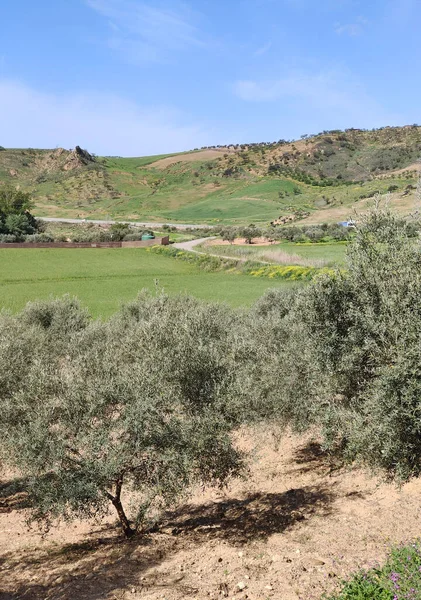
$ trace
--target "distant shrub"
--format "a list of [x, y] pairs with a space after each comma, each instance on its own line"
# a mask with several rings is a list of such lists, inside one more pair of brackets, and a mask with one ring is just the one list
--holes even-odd
[[133, 233], [135, 232], [127, 234], [126, 234], [123, 239], [123, 241], [140, 241], [142, 238], [143, 232]]
[[130, 234], [132, 231], [128, 224], [121, 223], [115, 223], [111, 225], [108, 233], [104, 231], [100, 233], [107, 233], [108, 239], [103, 241], [119, 241], [123, 240], [125, 236]]
[[85, 231], [81, 230], [72, 235], [71, 241], [77, 243], [86, 243], [93, 242], [91, 243], [100, 242], [107, 242], [116, 241], [112, 233], [108, 231], [104, 230], [96, 231]]
[[379, 195], [380, 194], [379, 190], [374, 190], [361, 195], [360, 194], [360, 199], [368, 199], [373, 198]]
[[314, 242], [318, 242], [322, 240], [325, 237], [326, 233], [320, 228], [310, 228], [312, 229], [308, 229], [305, 231], [305, 235], [310, 241]]
[[310, 241], [308, 237], [304, 234], [306, 233], [298, 233], [293, 236], [292, 241], [295, 243], [301, 243], [305, 242]]
[[16, 236], [11, 234], [1, 234], [0, 232], [0, 243], [16, 243], [18, 240]]
[[99, 233], [95, 232], [85, 231], [79, 231], [72, 235], [71, 241], [76, 243], [95, 242], [99, 242], [100, 238]]
[[55, 241], [54, 236], [48, 233], [41, 233], [39, 234], [28, 235], [24, 238], [25, 243], [48, 243], [53, 242]]

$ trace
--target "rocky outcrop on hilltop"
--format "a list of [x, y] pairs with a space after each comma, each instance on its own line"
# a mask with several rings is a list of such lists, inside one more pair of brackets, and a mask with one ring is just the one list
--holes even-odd
[[85, 166], [91, 163], [95, 162], [95, 158], [86, 150], [82, 149], [80, 146], [76, 146], [74, 150], [70, 151], [62, 168], [66, 171], [73, 170], [80, 167]]

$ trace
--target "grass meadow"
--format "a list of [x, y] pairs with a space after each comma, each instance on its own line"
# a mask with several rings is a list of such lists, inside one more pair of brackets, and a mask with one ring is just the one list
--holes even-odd
[[203, 272], [193, 265], [164, 256], [155, 255], [142, 248], [136, 249], [0, 249], [0, 308], [18, 311], [29, 301], [67, 294], [78, 297], [94, 317], [107, 317], [114, 313], [122, 302], [133, 299], [141, 289], [163, 289], [168, 293], [188, 293], [199, 298], [211, 301], [225, 301], [233, 306], [250, 305], [269, 288], [294, 284], [238, 274], [214, 273]]
[[226, 256], [230, 256], [242, 259], [251, 260], [258, 260], [276, 264], [300, 265], [314, 267], [336, 266], [344, 264], [347, 245], [342, 243], [329, 243], [299, 244], [291, 242], [284, 242], [267, 246], [241, 245], [218, 245], [210, 243], [201, 244], [199, 251]]

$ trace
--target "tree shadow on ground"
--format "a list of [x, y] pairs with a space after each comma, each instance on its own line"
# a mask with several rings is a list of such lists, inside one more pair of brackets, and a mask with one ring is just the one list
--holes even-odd
[[8, 574], [13, 574], [14, 585], [7, 586], [8, 592], [0, 593], [0, 600], [69, 600], [75, 598], [82, 600], [97, 600], [107, 597], [120, 598], [129, 589], [134, 589], [133, 598], [141, 597], [149, 588], [177, 589], [186, 596], [198, 592], [184, 585], [183, 574], [154, 573], [154, 567], [186, 545], [190, 548], [202, 544], [210, 538], [226, 540], [235, 545], [242, 545], [256, 539], [264, 539], [275, 533], [279, 533], [314, 515], [326, 515], [330, 513], [333, 496], [328, 490], [315, 486], [298, 489], [293, 489], [281, 494], [254, 493], [242, 499], [237, 499], [191, 507], [185, 506], [170, 514], [157, 532], [127, 540], [120, 537], [114, 528], [106, 527], [94, 531], [87, 542], [50, 547], [46, 550], [28, 550], [3, 556], [3, 563], [0, 569], [0, 579], [6, 582]]
[[340, 470], [344, 467], [344, 463], [339, 454], [331, 453], [326, 451], [319, 442], [313, 441], [309, 441], [306, 445], [298, 448], [294, 453], [292, 463], [294, 466], [289, 473], [302, 474], [310, 473], [325, 474], [329, 475]]
[[[45, 550], [27, 550], [4, 555], [0, 571], [0, 579], [8, 591], [0, 591], [0, 600], [93, 600], [97, 600], [110, 597], [117, 598], [128, 588], [134, 587], [140, 592], [139, 581], [142, 573], [158, 565], [175, 548], [176, 540], [170, 536], [160, 536], [160, 540], [153, 540], [147, 535], [127, 540], [119, 535], [113, 527], [105, 527], [91, 535], [89, 541], [50, 547]], [[156, 582], [154, 575], [150, 575], [142, 580], [141, 587], [146, 588], [154, 586]], [[7, 581], [8, 577], [13, 574], [14, 585]]]
[[[132, 599], [140, 598], [149, 590], [176, 590], [182, 598], [199, 592], [187, 586], [182, 574], [166, 573], [158, 569], [161, 563], [184, 548], [199, 546], [209, 539], [225, 541], [233, 545], [240, 546], [256, 540], [265, 540], [270, 536], [290, 529], [315, 516], [328, 516], [333, 510], [332, 506], [337, 496], [332, 486], [313, 485], [278, 493], [253, 493], [243, 497], [199, 505], [185, 505], [167, 514], [155, 532], [128, 540], [122, 538], [117, 528], [108, 525], [94, 529], [86, 542], [62, 545], [58, 542], [43, 548], [28, 548], [3, 555], [0, 561], [0, 579], [4, 587], [0, 591], [0, 600], [98, 600], [106, 598], [120, 599], [130, 590]], [[312, 443], [298, 450], [293, 458], [297, 466], [312, 470], [319, 465], [326, 465], [326, 457], [319, 445]], [[24, 480], [0, 485], [0, 502], [12, 494], [24, 493]]]
[[265, 539], [276, 533], [280, 533], [315, 514], [324, 516], [330, 514], [334, 496], [330, 490], [320, 486], [310, 486], [298, 489], [292, 489], [280, 494], [270, 493], [255, 493], [243, 499], [231, 499], [224, 502], [212, 503], [193, 508], [188, 506], [182, 508], [170, 514], [165, 526], [171, 529], [173, 535], [188, 534], [199, 541], [200, 536], [223, 539], [235, 544], [244, 544], [257, 539]]
[[29, 503], [28, 496], [26, 491], [27, 481], [25, 478], [15, 478], [8, 481], [0, 481], [0, 513], [9, 512], [13, 510], [21, 510], [29, 507]]

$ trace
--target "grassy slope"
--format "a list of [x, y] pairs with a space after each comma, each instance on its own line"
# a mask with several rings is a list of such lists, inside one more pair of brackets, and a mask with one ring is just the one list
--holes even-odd
[[[370, 131], [351, 130], [323, 134], [292, 143], [244, 146], [211, 152], [201, 152], [138, 158], [103, 157], [80, 165], [69, 151], [20, 149], [0, 151], [0, 182], [16, 184], [33, 192], [38, 214], [46, 216], [114, 218], [200, 223], [266, 223], [282, 215], [288, 215], [298, 208], [309, 212], [308, 222], [340, 220], [350, 215], [354, 206], [366, 207], [367, 201], [359, 199], [378, 190], [384, 194], [391, 185], [397, 186], [391, 203], [402, 212], [410, 212], [414, 205], [413, 191], [405, 195], [406, 186], [415, 184], [416, 176], [415, 162], [421, 152], [421, 126]], [[335, 186], [318, 187], [313, 183], [334, 180]], [[179, 162], [163, 160], [174, 155]]]
[[203, 299], [225, 301], [235, 306], [250, 304], [258, 298], [270, 287], [287, 284], [264, 279], [257, 279], [244, 275], [230, 275], [223, 273], [205, 273], [191, 265], [165, 257], [151, 254], [143, 249], [0, 249], [1, 268], [0, 273], [0, 308], [8, 308], [14, 311], [18, 310], [31, 300], [66, 294], [76, 295], [90, 310], [93, 316], [107, 317], [117, 310], [121, 302], [133, 299], [142, 288], [155, 289], [156, 285], [169, 293], [186, 292]]

